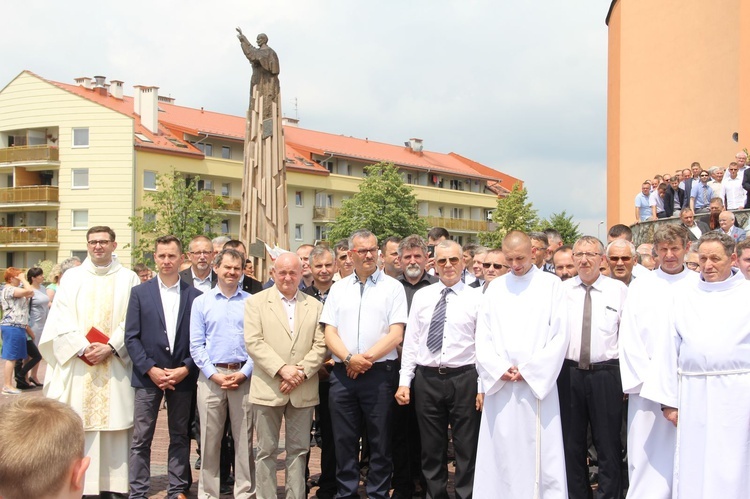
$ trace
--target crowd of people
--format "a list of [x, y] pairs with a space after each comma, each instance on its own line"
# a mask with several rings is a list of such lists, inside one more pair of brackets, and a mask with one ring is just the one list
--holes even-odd
[[[165, 400], [169, 432], [168, 498], [184, 498], [191, 486], [190, 437], [199, 441], [199, 497], [277, 497], [276, 456], [283, 421], [287, 497], [306, 497], [311, 484], [320, 499], [357, 497], [363, 483], [368, 498], [448, 497], [449, 462], [455, 463], [453, 490], [456, 498], [535, 497], [592, 497], [590, 462], [596, 460], [598, 498], [745, 497], [749, 489], [750, 402], [736, 396], [750, 383], [749, 322], [743, 313], [723, 314], [721, 329], [705, 310], [722, 310], [725, 303], [742, 303], [750, 291], [750, 241], [739, 241], [722, 231], [697, 230], [691, 207], [684, 207], [680, 223], [658, 226], [650, 243], [635, 248], [630, 227], [618, 224], [609, 229], [607, 245], [588, 235], [566, 246], [557, 231], [507, 233], [499, 249], [456, 243], [445, 229], [380, 241], [365, 228], [334, 244], [305, 245], [276, 257], [267, 283], [255, 279], [243, 242], [195, 236], [185, 248], [175, 236], [157, 237], [154, 249], [155, 274], [145, 266], [129, 271], [117, 261], [115, 232], [103, 225], [87, 231], [88, 259], [67, 270], [46, 301], [40, 296], [42, 275], [32, 268], [26, 276], [9, 268], [2, 294], [3, 357], [6, 361], [4, 393], [13, 394], [15, 361], [22, 361], [14, 379], [36, 384], [34, 344], [48, 364], [44, 382], [44, 395], [73, 408], [80, 417], [85, 453], [69, 456], [65, 490], [97, 497], [148, 497], [151, 445], [160, 408]], [[321, 451], [321, 474], [314, 482], [306, 481], [312, 428]], [[28, 318], [35, 302], [50, 309], [43, 328]], [[0, 451], [0, 478], [8, 472]], [[8, 493], [0, 480], [0, 497]]]

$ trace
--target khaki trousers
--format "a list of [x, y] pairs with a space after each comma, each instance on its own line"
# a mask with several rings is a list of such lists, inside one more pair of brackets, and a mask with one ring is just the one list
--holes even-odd
[[[199, 498], [219, 499], [220, 493], [220, 451], [227, 411], [230, 418], [235, 450], [235, 474], [234, 495], [235, 499], [250, 499], [255, 497], [255, 467], [252, 449], [253, 441], [253, 414], [249, 394], [251, 380], [249, 378], [235, 390], [223, 390], [218, 384], [208, 380], [201, 371], [198, 381], [197, 402], [201, 428], [201, 465], [198, 494]], [[236, 370], [217, 368], [220, 374], [228, 374], [236, 372]]]

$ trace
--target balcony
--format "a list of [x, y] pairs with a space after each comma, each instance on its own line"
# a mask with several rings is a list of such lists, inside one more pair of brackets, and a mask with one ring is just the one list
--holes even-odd
[[6, 188], [0, 188], [0, 208], [19, 208], [25, 206], [49, 206], [53, 208], [59, 207], [59, 191], [57, 186], [22, 186], [24, 187]]
[[0, 148], [0, 167], [24, 166], [28, 171], [43, 170], [60, 166], [59, 155], [59, 148], [46, 145], [40, 145], [36, 146], [17, 146], [5, 148]]
[[334, 222], [340, 212], [340, 208], [328, 207], [313, 207], [313, 222]]
[[58, 229], [49, 227], [0, 227], [0, 247], [8, 245], [15, 246], [45, 246], [58, 244]]
[[468, 232], [476, 232], [489, 231], [489, 221], [451, 218], [428, 216], [425, 219], [429, 227], [443, 227], [449, 230], [463, 231]]
[[[241, 199], [239, 198], [224, 196], [218, 196], [214, 194], [208, 193], [205, 196], [206, 201], [210, 203], [212, 208], [221, 211], [230, 212], [234, 212], [239, 213], [241, 210]], [[223, 205], [221, 208], [219, 205], [219, 199], [223, 200]]]

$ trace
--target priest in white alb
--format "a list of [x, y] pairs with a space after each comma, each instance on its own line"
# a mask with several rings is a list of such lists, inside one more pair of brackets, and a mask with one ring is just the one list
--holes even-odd
[[[134, 394], [130, 381], [131, 362], [124, 344], [124, 324], [131, 288], [141, 283], [136, 273], [123, 267], [112, 254], [117, 245], [114, 232], [108, 227], [96, 226], [87, 231], [88, 258], [79, 266], [65, 272], [56, 295], [38, 347], [48, 364], [43, 393], [48, 397], [70, 405], [82, 417], [85, 434], [85, 451], [91, 462], [85, 478], [84, 495], [115, 497], [128, 497], [128, 457], [133, 425]], [[93, 326], [108, 339], [91, 343], [86, 337]]]
[[556, 382], [569, 341], [561, 280], [553, 274], [541, 271], [533, 263], [534, 250], [528, 236], [522, 232], [512, 230], [503, 240], [502, 249], [511, 272], [492, 281], [486, 291], [479, 307], [476, 336], [476, 352], [477, 368], [485, 394], [479, 437], [473, 493], [475, 499], [516, 498], [567, 498], [566, 476], [558, 396]]
[[673, 485], [673, 496], [682, 499], [700, 498], [745, 499], [750, 495], [750, 396], [750, 325], [750, 283], [733, 265], [736, 261], [733, 238], [724, 234], [713, 232], [702, 235], [697, 244], [701, 272], [699, 281], [675, 286], [668, 339], [656, 343], [651, 372], [642, 385], [641, 396], [663, 405], [664, 417], [677, 427]]
[[682, 225], [670, 224], [661, 226], [654, 231], [654, 249], [659, 257], [660, 267], [654, 271], [638, 278], [631, 283], [625, 305], [619, 334], [620, 368], [623, 391], [629, 396], [627, 426], [628, 471], [629, 481], [628, 497], [635, 498], [647, 497], [655, 499], [668, 499], [672, 497], [672, 484], [676, 431], [674, 426], [662, 416], [661, 405], [640, 396], [643, 383], [651, 371], [655, 345], [659, 338], [664, 339], [669, 336], [670, 322], [670, 312], [675, 286], [681, 283], [695, 284], [699, 275], [684, 266], [684, 257], [689, 246], [687, 230]]

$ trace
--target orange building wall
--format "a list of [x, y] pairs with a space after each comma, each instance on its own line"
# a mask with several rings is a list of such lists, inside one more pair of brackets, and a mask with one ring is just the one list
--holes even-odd
[[[740, 68], [741, 64], [750, 65], [750, 34], [740, 35], [740, 21], [750, 15], [750, 0], [617, 0], [611, 11], [609, 21], [608, 116], [608, 183], [607, 218], [608, 226], [618, 223], [634, 224], [634, 199], [643, 181], [658, 173], [673, 172], [698, 160], [705, 169], [714, 165], [727, 165], [750, 138], [750, 95], [750, 67]], [[740, 144], [731, 139], [734, 132], [740, 132]], [[744, 94], [740, 97], [740, 77], [746, 83], [742, 85]], [[740, 130], [740, 108], [745, 116]]]

